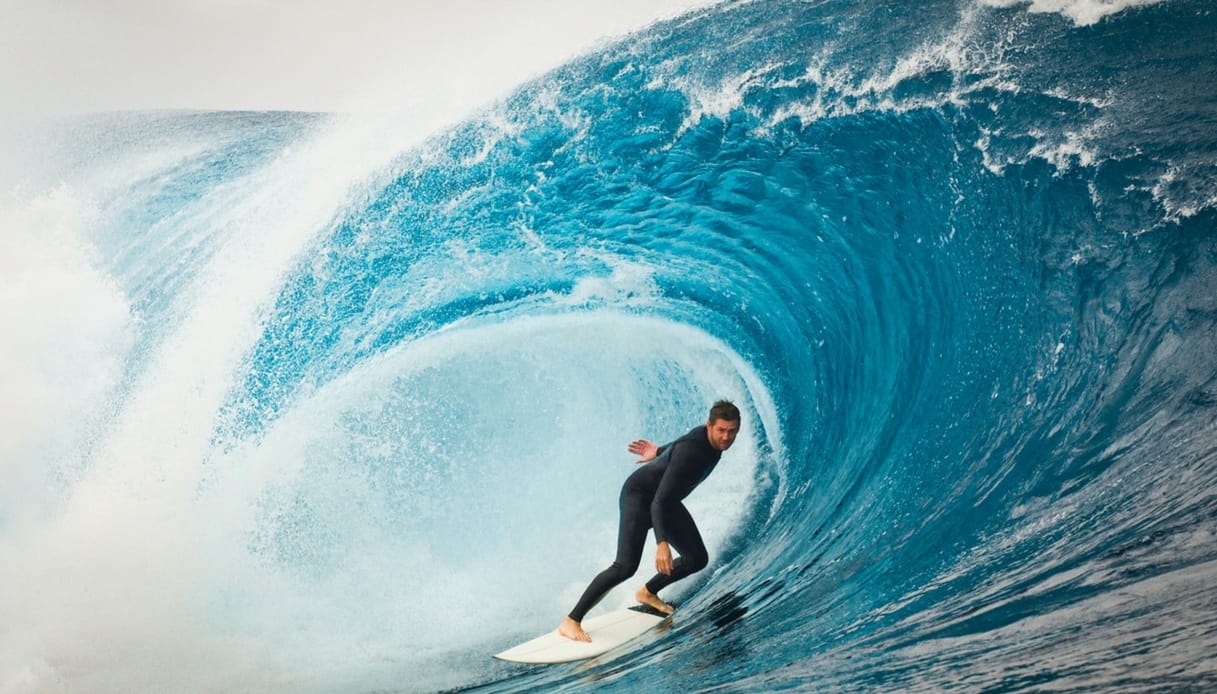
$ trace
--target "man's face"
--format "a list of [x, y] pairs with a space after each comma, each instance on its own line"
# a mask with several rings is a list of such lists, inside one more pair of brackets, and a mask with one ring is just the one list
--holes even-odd
[[710, 442], [713, 447], [720, 451], [726, 451], [734, 442], [740, 428], [740, 423], [737, 421], [732, 421], [721, 419], [717, 419], [708, 422], [707, 427], [708, 437]]

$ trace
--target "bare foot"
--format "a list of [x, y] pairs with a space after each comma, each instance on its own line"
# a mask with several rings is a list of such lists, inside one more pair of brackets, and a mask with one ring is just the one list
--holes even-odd
[[674, 612], [674, 608], [670, 605], [662, 600], [656, 595], [647, 589], [645, 585], [636, 592], [636, 600], [642, 604], [650, 607], [664, 614], [670, 615]]
[[583, 629], [580, 623], [575, 621], [569, 616], [564, 619], [557, 630], [561, 636], [577, 641], [586, 642], [592, 642], [590, 637]]

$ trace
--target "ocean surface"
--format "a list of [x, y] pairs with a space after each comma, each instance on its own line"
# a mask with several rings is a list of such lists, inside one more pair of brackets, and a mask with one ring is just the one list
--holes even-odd
[[[974, 2], [731, 2], [663, 22], [562, 65], [458, 121], [412, 136], [409, 117], [265, 112], [106, 113], [47, 123], [35, 160], [0, 202], [0, 407], [0, 692], [857, 691], [1201, 691], [1217, 688], [1217, 14], [1212, 2]], [[712, 552], [710, 568], [666, 595], [680, 606], [671, 628], [599, 661], [537, 668], [494, 661], [490, 654], [554, 627], [615, 548], [617, 490], [634, 465], [624, 446], [638, 436], [666, 442], [693, 427], [720, 396], [742, 406], [743, 431], [712, 477], [687, 500]], [[651, 549], [637, 578], [609, 596], [603, 607], [624, 605], [650, 565]]]

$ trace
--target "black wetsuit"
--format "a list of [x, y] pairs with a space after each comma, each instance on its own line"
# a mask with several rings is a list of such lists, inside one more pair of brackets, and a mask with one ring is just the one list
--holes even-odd
[[674, 560], [671, 575], [658, 573], [645, 584], [652, 593], [705, 567], [708, 562], [708, 555], [697, 526], [681, 501], [710, 474], [723, 454], [709, 443], [706, 425], [701, 425], [660, 450], [660, 454], [629, 476], [623, 486], [620, 497], [620, 520], [617, 555], [613, 563], [594, 578], [569, 616], [577, 622], [612, 588], [630, 578], [639, 567], [648, 529], [654, 528], [656, 543], [667, 541], [680, 556]]

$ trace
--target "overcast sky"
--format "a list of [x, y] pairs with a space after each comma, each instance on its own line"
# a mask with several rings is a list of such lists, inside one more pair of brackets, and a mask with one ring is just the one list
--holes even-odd
[[0, 0], [0, 83], [9, 115], [92, 112], [128, 109], [175, 108], [334, 111], [412, 109], [435, 101], [475, 106], [611, 37], [621, 35], [711, 1], [701, 0]]

